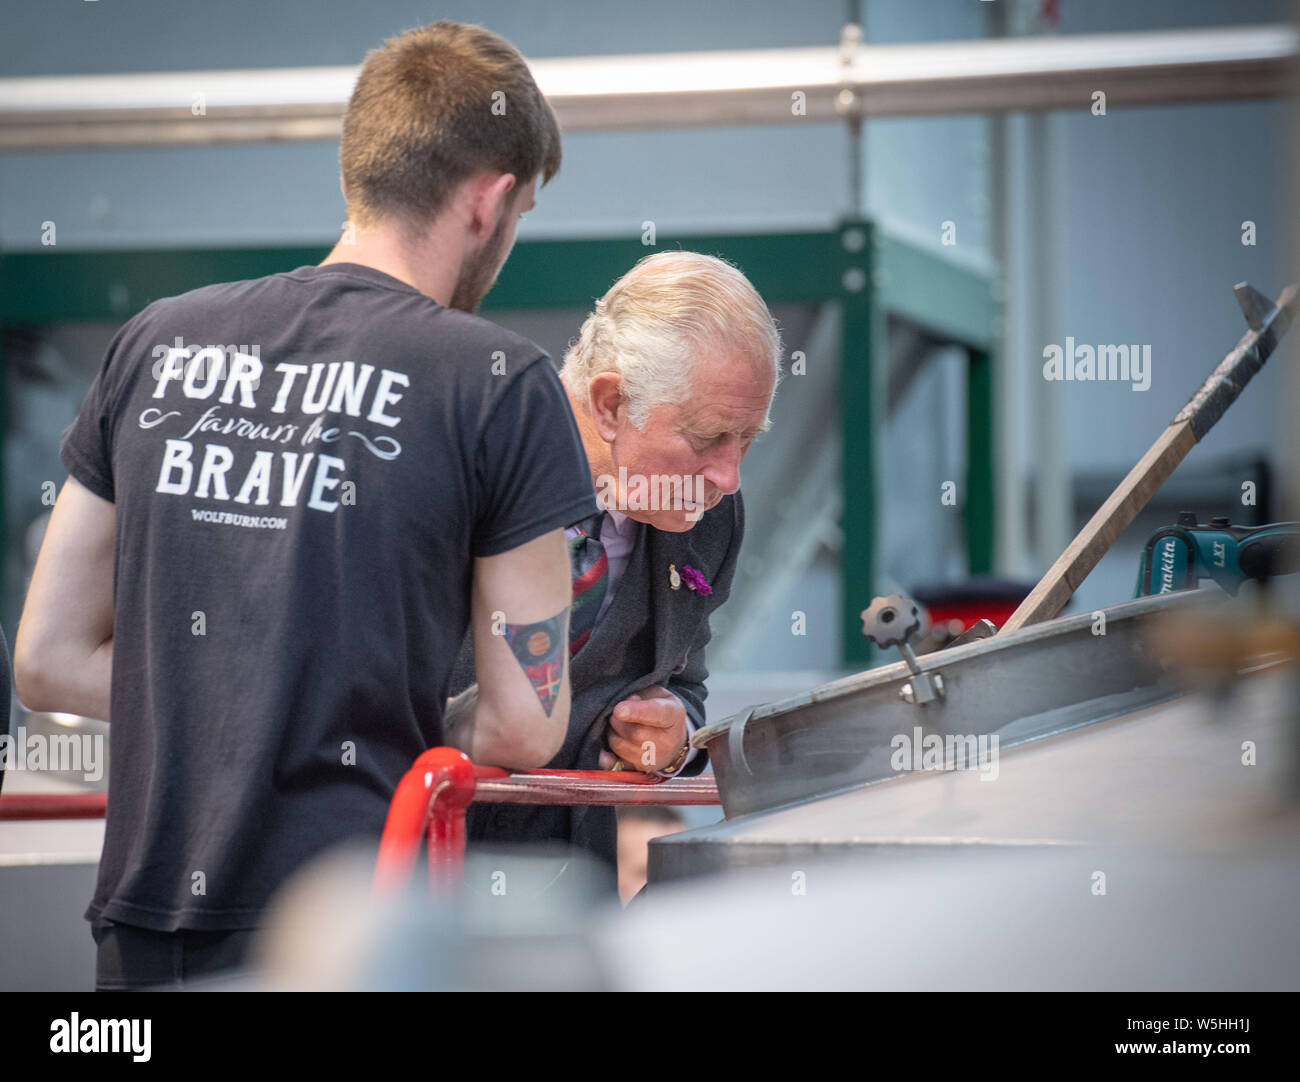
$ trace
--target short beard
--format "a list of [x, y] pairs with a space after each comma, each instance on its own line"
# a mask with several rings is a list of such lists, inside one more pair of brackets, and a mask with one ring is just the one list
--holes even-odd
[[480, 250], [462, 264], [449, 304], [450, 308], [473, 314], [477, 312], [484, 298], [494, 285], [504, 260], [502, 252], [507, 225], [508, 207], [493, 234]]

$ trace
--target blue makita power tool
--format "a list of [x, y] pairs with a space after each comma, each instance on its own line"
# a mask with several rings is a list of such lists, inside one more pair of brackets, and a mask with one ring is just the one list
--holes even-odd
[[1208, 525], [1198, 525], [1195, 512], [1180, 512], [1177, 525], [1158, 529], [1147, 543], [1142, 556], [1135, 597], [1196, 588], [1201, 580], [1212, 579], [1231, 595], [1236, 595], [1242, 583], [1248, 579], [1262, 580], [1278, 575], [1300, 571], [1300, 522], [1283, 522], [1254, 527], [1232, 526], [1228, 517], [1214, 517]]

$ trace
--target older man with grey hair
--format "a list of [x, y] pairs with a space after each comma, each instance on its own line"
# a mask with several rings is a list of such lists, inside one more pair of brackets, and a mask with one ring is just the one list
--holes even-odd
[[[768, 429], [770, 404], [780, 375], [781, 340], [776, 325], [757, 291], [737, 268], [719, 258], [672, 250], [645, 257], [599, 300], [565, 359], [561, 374], [588, 457], [601, 514], [568, 529], [574, 585], [570, 632], [572, 705], [566, 742], [548, 767], [562, 769], [631, 769], [671, 776], [702, 771], [706, 756], [690, 747], [690, 734], [705, 723], [706, 646], [710, 638], [710, 615], [728, 596], [744, 533], [739, 467], [757, 434]], [[608, 864], [612, 890], [617, 843], [613, 808], [575, 806], [475, 805], [469, 810], [470, 843], [557, 840], [591, 852]], [[467, 642], [453, 679], [453, 692], [467, 688], [449, 716], [462, 719], [460, 744], [472, 720], [473, 657]]]

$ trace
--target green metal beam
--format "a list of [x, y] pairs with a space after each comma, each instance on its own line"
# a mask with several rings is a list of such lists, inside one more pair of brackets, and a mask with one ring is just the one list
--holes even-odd
[[876, 282], [879, 292], [878, 304], [883, 310], [905, 317], [939, 337], [972, 347], [991, 349], [995, 340], [995, 306], [990, 274], [944, 258], [941, 254], [882, 233], [878, 239], [880, 271]]
[[968, 570], [971, 575], [992, 574], [994, 566], [995, 520], [993, 411], [994, 407], [992, 360], [990, 351], [970, 349], [968, 353], [967, 420], [967, 474], [964, 507]]
[[159, 297], [174, 296], [209, 284], [254, 278], [320, 262], [329, 251], [328, 247], [294, 248], [158, 250], [83, 252], [42, 251], [0, 254], [0, 323], [50, 323], [125, 320]]
[[[250, 279], [318, 263], [330, 252], [328, 247], [158, 250], [87, 252], [36, 251], [0, 254], [0, 324], [125, 320], [159, 297], [172, 296], [213, 283]], [[740, 266], [770, 303], [822, 303], [835, 292], [834, 235], [823, 233], [684, 236], [646, 247], [637, 239], [548, 240], [518, 242], [483, 310], [588, 307], [642, 256], [675, 247], [719, 255]]]
[[874, 382], [878, 354], [876, 348], [883, 321], [871, 287], [877, 271], [877, 233], [870, 222], [846, 220], [839, 231], [839, 279], [836, 290], [841, 312], [840, 418], [842, 455], [841, 642], [841, 659], [845, 665], [867, 667], [873, 654], [862, 634], [860, 614], [874, 596], [876, 519]]
[[555, 240], [517, 243], [496, 285], [484, 302], [484, 310], [573, 307], [587, 309], [640, 259], [655, 252], [678, 248], [718, 256], [738, 265], [769, 304], [824, 303], [838, 289], [835, 262], [836, 235], [824, 233], [689, 236], [673, 237], [653, 246], [642, 245], [638, 239]]

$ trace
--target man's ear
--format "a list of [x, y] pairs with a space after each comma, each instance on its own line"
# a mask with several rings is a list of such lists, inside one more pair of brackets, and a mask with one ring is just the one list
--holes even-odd
[[590, 382], [588, 396], [588, 409], [596, 430], [607, 444], [613, 442], [626, 416], [627, 400], [623, 393], [621, 376], [613, 372], [605, 372], [595, 375]]
[[473, 234], [480, 240], [487, 240], [495, 230], [505, 214], [509, 212], [513, 204], [513, 193], [516, 187], [516, 178], [514, 174], [483, 173], [469, 181], [470, 197], [468, 223]]

